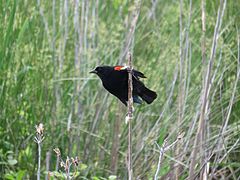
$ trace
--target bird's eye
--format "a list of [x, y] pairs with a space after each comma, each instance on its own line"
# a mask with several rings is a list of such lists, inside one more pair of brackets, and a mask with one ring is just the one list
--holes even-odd
[[96, 69], [97, 72], [101, 72], [102, 70], [102, 68], [98, 67]]

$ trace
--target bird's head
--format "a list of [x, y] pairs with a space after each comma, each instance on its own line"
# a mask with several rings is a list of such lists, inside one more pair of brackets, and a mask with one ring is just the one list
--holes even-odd
[[89, 72], [92, 73], [93, 73], [98, 75], [101, 79], [109, 75], [113, 69], [113, 67], [107, 66], [99, 66], [97, 67], [93, 70]]

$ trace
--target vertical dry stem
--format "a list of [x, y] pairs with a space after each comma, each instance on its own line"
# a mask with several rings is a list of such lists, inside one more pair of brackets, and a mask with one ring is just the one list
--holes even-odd
[[116, 118], [114, 124], [114, 130], [112, 142], [111, 159], [111, 166], [110, 164], [112, 174], [116, 174], [117, 173], [118, 163], [118, 154], [120, 142], [119, 143], [120, 139], [119, 135], [120, 131], [120, 127], [121, 121], [122, 116], [120, 115], [121, 113], [121, 109], [119, 109], [119, 111], [117, 113]]
[[37, 176], [37, 180], [40, 180], [41, 174], [40, 175], [41, 165], [41, 145], [44, 139], [43, 132], [44, 131], [43, 124], [41, 123], [38, 125], [36, 125], [36, 136], [34, 138], [35, 143], [37, 143], [38, 149], [38, 163]]
[[135, 0], [135, 1], [134, 5], [136, 9], [133, 11], [132, 16], [132, 20], [130, 26], [130, 28], [125, 40], [124, 46], [121, 51], [119, 59], [119, 64], [122, 64], [123, 61], [126, 56], [126, 55], [130, 48], [131, 43], [132, 44], [135, 31], [137, 23], [138, 18], [140, 13], [141, 0]]
[[[184, 91], [184, 74], [183, 76], [184, 64], [183, 47], [183, 25], [182, 21], [183, 13], [183, 2], [184, 1], [180, 0], [180, 10], [179, 25], [180, 30], [179, 34], [180, 44], [179, 52], [180, 58], [179, 67], [179, 88], [178, 105], [178, 118], [177, 122], [178, 132], [180, 132], [180, 128], [179, 128], [182, 121], [183, 115], [183, 109]], [[175, 179], [177, 179], [179, 178], [180, 168], [179, 164], [176, 164], [175, 175]], [[181, 148], [179, 144], [177, 144], [175, 153], [177, 158], [180, 152], [180, 148]]]
[[40, 180], [40, 176], [41, 164], [41, 142], [36, 143], [38, 144], [38, 165], [37, 176], [37, 180]]
[[[236, 97], [237, 88], [240, 76], [240, 38], [239, 33], [237, 28], [237, 38], [238, 50], [238, 54], [236, 78], [233, 88], [231, 97], [229, 103], [226, 117], [223, 122], [222, 127], [219, 133], [219, 137], [217, 140], [216, 145], [216, 149], [220, 149], [222, 145], [223, 143], [224, 145], [224, 137], [226, 133], [226, 131], [230, 118], [230, 114], [231, 114], [234, 103], [234, 101]], [[227, 153], [220, 159], [221, 153], [222, 153], [221, 151], [217, 153], [216, 154], [214, 161], [214, 165], [216, 163], [221, 163], [221, 162], [224, 158]], [[215, 172], [217, 167], [216, 166], [212, 168], [212, 172], [211, 177], [212, 179], [212, 177]], [[229, 149], [231, 149], [235, 146], [233, 144], [232, 148]], [[230, 150], [228, 151], [229, 153], [230, 151]]]
[[51, 158], [51, 154], [50, 150], [46, 152], [46, 172], [47, 172], [45, 176], [45, 180], [48, 180], [49, 179], [48, 175], [49, 176], [48, 174], [50, 170], [50, 164]]
[[207, 105], [209, 96], [210, 88], [211, 73], [216, 52], [217, 47], [217, 43], [219, 32], [221, 25], [224, 12], [226, 5], [226, 0], [221, 0], [220, 3], [220, 5], [218, 11], [217, 21], [215, 27], [213, 41], [212, 46], [210, 59], [208, 64], [208, 68], [205, 74], [205, 78], [201, 101], [202, 101], [201, 107], [201, 111], [199, 121], [197, 132], [194, 143], [192, 155], [191, 154], [192, 159], [190, 165], [189, 175], [189, 179], [194, 179], [195, 167], [197, 163], [197, 155], [199, 151], [203, 144], [202, 143], [202, 136], [205, 122], [206, 110]]
[[[201, 42], [202, 60], [202, 76], [202, 86], [204, 89], [205, 82], [204, 73], [206, 61], [206, 39], [205, 35], [206, 31], [206, 14], [205, 10], [206, 4], [205, 0], [203, 0], [201, 1], [202, 19], [202, 33]], [[201, 139], [200, 144], [205, 144], [205, 134], [207, 127], [207, 123], [204, 123], [204, 126], [201, 132]], [[200, 177], [201, 179], [206, 178], [208, 169], [207, 171], [206, 167], [208, 166], [205, 166], [204, 170], [200, 173]], [[204, 160], [202, 157], [201, 164], [205, 163], [204, 162]], [[201, 148], [202, 152], [204, 152], [203, 149], [202, 145], [200, 148]], [[205, 158], [207, 156], [203, 157]], [[206, 156], [206, 153], [205, 154]]]
[[132, 93], [133, 89], [132, 80], [132, 58], [130, 53], [128, 53], [128, 111], [126, 119], [128, 123], [128, 179], [131, 180], [133, 178], [132, 161], [132, 136], [131, 132], [132, 130], [131, 121], [133, 118], [133, 102]]

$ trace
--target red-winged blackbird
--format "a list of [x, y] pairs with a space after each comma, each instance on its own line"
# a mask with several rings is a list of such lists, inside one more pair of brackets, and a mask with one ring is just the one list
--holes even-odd
[[[89, 73], [93, 73], [97, 74], [100, 78], [105, 89], [118, 98], [121, 102], [127, 106], [128, 96], [128, 70], [123, 66], [98, 66], [93, 70]], [[157, 97], [157, 93], [147, 88], [140, 80], [140, 78], [146, 78], [143, 73], [140, 72], [136, 70], [132, 70], [133, 90], [133, 102], [141, 104], [143, 100], [149, 104], [153, 102]]]

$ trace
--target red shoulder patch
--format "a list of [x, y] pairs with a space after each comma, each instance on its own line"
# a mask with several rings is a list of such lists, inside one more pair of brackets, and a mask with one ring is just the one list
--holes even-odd
[[115, 65], [114, 70], [119, 71], [123, 70], [124, 66], [116, 66]]

